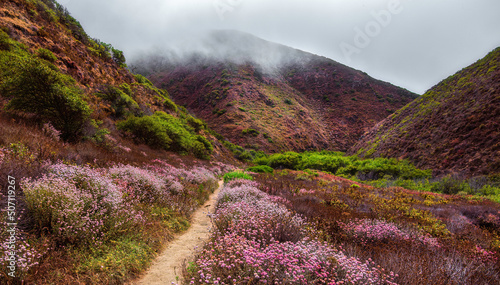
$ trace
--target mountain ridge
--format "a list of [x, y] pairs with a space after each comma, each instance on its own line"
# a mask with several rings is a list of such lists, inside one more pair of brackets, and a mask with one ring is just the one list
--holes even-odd
[[[157, 54], [151, 57], [146, 56], [132, 63], [133, 70], [147, 76], [156, 86], [167, 89], [174, 100], [208, 122], [209, 126], [232, 142], [249, 147], [269, 151], [334, 149], [339, 150], [347, 150], [363, 132], [392, 112], [414, 99], [417, 95], [398, 87], [372, 78], [360, 71], [355, 70], [329, 59], [263, 40], [248, 34], [231, 31], [215, 32], [216, 38], [209, 46], [215, 50], [218, 44], [224, 45], [221, 49], [230, 50], [229, 60], [219, 60], [221, 52], [212, 58], [208, 52], [185, 51], [182, 63], [176, 58], [168, 58], [172, 53]], [[245, 44], [232, 48], [226, 44], [233, 36]], [[267, 44], [271, 46], [270, 60], [265, 56]], [[272, 56], [277, 50], [280, 56]]]
[[465, 175], [483, 175], [500, 171], [500, 145], [498, 141], [500, 126], [500, 98], [499, 94], [500, 86], [500, 48], [496, 48], [482, 59], [442, 81], [419, 98], [404, 107], [380, 123], [364, 135], [364, 138], [349, 151], [364, 156], [390, 156], [410, 159], [420, 167], [431, 168], [442, 174], [449, 171], [461, 173]]

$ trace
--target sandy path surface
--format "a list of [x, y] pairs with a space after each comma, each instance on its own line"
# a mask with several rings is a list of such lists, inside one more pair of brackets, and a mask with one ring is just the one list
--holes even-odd
[[193, 214], [190, 227], [188, 230], [168, 244], [167, 248], [158, 256], [144, 276], [140, 279], [130, 284], [144, 285], [155, 284], [164, 284], [181, 283], [182, 265], [185, 260], [193, 257], [196, 247], [201, 247], [210, 235], [209, 230], [211, 225], [211, 221], [207, 214], [214, 212], [217, 196], [224, 182], [220, 181], [218, 189], [210, 196], [208, 201], [199, 209]]

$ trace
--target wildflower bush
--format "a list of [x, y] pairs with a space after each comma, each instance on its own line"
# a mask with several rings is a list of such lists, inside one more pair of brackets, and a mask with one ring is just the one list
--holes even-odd
[[109, 173], [111, 178], [115, 179], [116, 183], [121, 183], [124, 190], [125, 190], [124, 197], [129, 200], [144, 203], [165, 203], [168, 198], [168, 193], [169, 193], [164, 180], [153, 172], [148, 171], [148, 170], [128, 165], [119, 165], [109, 169]]
[[186, 270], [186, 274], [192, 284], [256, 284], [260, 283], [281, 284], [393, 284], [391, 273], [387, 274], [372, 262], [363, 262], [355, 257], [351, 257], [316, 238], [316, 231], [301, 217], [288, 210], [284, 205], [278, 202], [284, 200], [274, 198], [256, 188], [255, 182], [249, 181], [245, 185], [241, 179], [237, 186], [226, 185], [219, 195], [216, 213], [213, 217], [215, 229], [210, 240]]
[[49, 123], [45, 123], [43, 126], [42, 131], [49, 137], [55, 140], [55, 141], [59, 141], [60, 139], [61, 132], [56, 129]]
[[[339, 254], [334, 255], [339, 267], [352, 257], [356, 257], [349, 266], [342, 268], [353, 273], [366, 271], [359, 269], [365, 266], [372, 269], [371, 263], [389, 271], [379, 271], [391, 277], [391, 282], [402, 284], [493, 284], [500, 282], [500, 250], [498, 237], [500, 226], [500, 206], [488, 200], [469, 196], [449, 195], [407, 190], [400, 187], [378, 188], [354, 182], [345, 178], [318, 171], [318, 175], [306, 180], [297, 178], [303, 175], [302, 171], [277, 170], [272, 174], [262, 174], [254, 175], [254, 183], [268, 194], [277, 195], [288, 202], [284, 203], [289, 210], [302, 215], [310, 221], [315, 221], [315, 227], [332, 242], [345, 257]], [[476, 187], [482, 187], [480, 182], [476, 181]]]
[[[106, 167], [58, 163], [54, 164], [46, 163], [43, 169], [43, 174], [34, 178], [22, 178], [19, 184], [23, 194], [22, 203], [25, 213], [18, 216], [24, 227], [16, 232], [18, 260], [16, 264], [20, 278], [30, 284], [35, 282], [38, 270], [44, 272], [43, 283], [59, 283], [62, 277], [72, 281], [77, 276], [114, 284], [122, 283], [133, 275], [143, 271], [164, 243], [173, 232], [184, 230], [189, 226], [188, 218], [208, 197], [217, 186], [217, 178], [215, 174], [219, 175], [233, 167], [222, 163], [175, 167], [162, 160], [155, 160], [141, 166], [117, 164]], [[2, 252], [0, 256], [0, 275], [6, 274], [8, 261], [7, 248], [3, 242], [9, 236], [2, 211], [1, 216], [0, 233]], [[22, 156], [23, 149], [19, 146], [17, 151], [9, 148], [5, 152], [10, 155], [15, 152]], [[54, 256], [65, 262], [53, 264]], [[0, 152], [4, 156], [4, 148]], [[40, 269], [50, 267], [51, 270]]]
[[338, 222], [339, 225], [349, 237], [358, 240], [365, 245], [368, 243], [378, 243], [400, 241], [405, 241], [419, 243], [426, 246], [439, 246], [439, 243], [437, 239], [429, 236], [429, 234], [423, 234], [418, 231], [410, 231], [402, 229], [393, 223], [381, 220], [359, 219], [355, 219], [346, 223]]
[[131, 209], [123, 208], [127, 206], [122, 201], [122, 194], [118, 187], [103, 173], [88, 167], [83, 167], [60, 164], [50, 166], [50, 173], [37, 180], [27, 179], [22, 181], [21, 186], [24, 192], [27, 208], [31, 212], [39, 230], [46, 230], [55, 237], [59, 243], [82, 244], [89, 244], [100, 243], [107, 238], [107, 233], [124, 230], [121, 226], [127, 226], [136, 225], [143, 222], [143, 217]]
[[[15, 248], [17, 257], [17, 261], [15, 265], [16, 269], [16, 275], [19, 279], [23, 279], [27, 275], [31, 268], [35, 268], [51, 248], [44, 240], [40, 243], [33, 244], [33, 245], [28, 242], [22, 232], [18, 230], [16, 231], [14, 236], [9, 232], [6, 231], [10, 228], [7, 224], [7, 220], [5, 212], [3, 210], [0, 214], [0, 237], [2, 237], [2, 241], [0, 245], [1, 252], [0, 257], [0, 265], [3, 270], [7, 270], [8, 266], [12, 266], [9, 257], [9, 253], [13, 250], [12, 245], [15, 245]], [[16, 237], [15, 238], [15, 243], [9, 243], [10, 237]], [[5, 198], [0, 194], [1, 199]], [[9, 237], [9, 239], [4, 239], [5, 237]]]

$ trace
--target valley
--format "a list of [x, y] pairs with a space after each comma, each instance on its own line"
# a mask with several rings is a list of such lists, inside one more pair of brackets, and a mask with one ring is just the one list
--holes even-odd
[[[388, 284], [500, 284], [500, 47], [419, 95], [328, 58], [234, 30], [212, 30], [176, 48], [142, 50], [127, 61], [125, 52], [89, 35], [64, 6], [53, 0], [0, 0], [0, 239], [0, 284]], [[245, 4], [230, 6], [244, 10]]]

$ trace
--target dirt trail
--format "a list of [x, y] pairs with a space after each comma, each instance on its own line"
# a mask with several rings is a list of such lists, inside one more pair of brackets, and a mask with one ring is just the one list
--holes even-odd
[[209, 236], [209, 229], [211, 225], [211, 221], [207, 214], [214, 212], [217, 196], [224, 182], [220, 180], [218, 189], [210, 196], [208, 201], [199, 209], [193, 214], [190, 228], [184, 233], [173, 240], [162, 253], [158, 256], [144, 276], [140, 279], [133, 282], [131, 284], [143, 285], [158, 284], [164, 284], [181, 283], [182, 267], [183, 262], [188, 258], [192, 257], [195, 251], [195, 247], [201, 247]]

